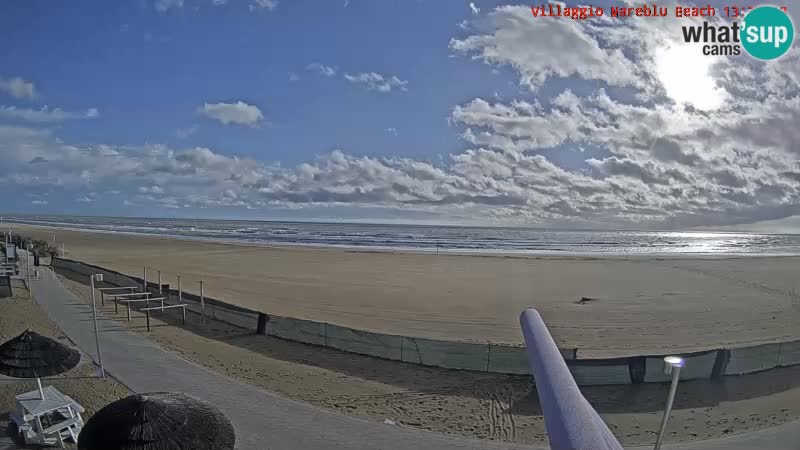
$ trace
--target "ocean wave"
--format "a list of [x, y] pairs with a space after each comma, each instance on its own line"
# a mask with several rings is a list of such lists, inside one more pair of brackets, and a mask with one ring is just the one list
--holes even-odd
[[307, 223], [166, 219], [147, 219], [104, 217], [33, 216], [6, 217], [9, 221], [26, 224], [98, 231], [235, 241], [340, 247], [434, 251], [462, 251], [476, 253], [490, 252], [544, 254], [572, 254], [655, 255], [796, 255], [800, 254], [800, 235], [772, 235], [748, 233], [713, 233], [697, 232], [601, 231], [504, 228], [471, 228], [424, 226]]

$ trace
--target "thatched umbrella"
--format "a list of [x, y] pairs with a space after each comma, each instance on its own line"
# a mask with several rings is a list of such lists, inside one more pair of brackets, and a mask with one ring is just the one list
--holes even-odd
[[31, 330], [27, 330], [18, 336], [0, 345], [0, 374], [16, 378], [36, 378], [41, 397], [44, 398], [40, 377], [53, 376], [67, 372], [77, 366], [80, 361], [80, 352]]
[[87, 422], [79, 435], [78, 448], [84, 450], [234, 450], [235, 434], [232, 424], [222, 413], [210, 404], [185, 394], [173, 393], [149, 393], [130, 396], [107, 405], [95, 413]]

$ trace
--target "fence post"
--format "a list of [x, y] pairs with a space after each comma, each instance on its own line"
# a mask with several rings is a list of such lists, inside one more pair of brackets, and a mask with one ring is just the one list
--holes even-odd
[[205, 317], [205, 313], [204, 294], [204, 284], [202, 280], [200, 280], [200, 292], [201, 312], [204, 318]]
[[159, 270], [158, 269], [157, 273], [159, 289], [159, 295], [160, 297], [163, 293], [162, 290], [162, 286], [161, 271]]
[[181, 276], [179, 276], [177, 277], [178, 281], [178, 300], [179, 304], [182, 304], [182, 291]]
[[147, 292], [147, 268], [145, 265], [143, 268], [143, 282], [142, 293]]
[[257, 334], [266, 335], [266, 329], [267, 319], [268, 321], [267, 315], [263, 313], [259, 313], [258, 316], [257, 330]]
[[147, 327], [147, 331], [150, 331], [150, 311], [148, 310], [146, 310], [146, 317]]

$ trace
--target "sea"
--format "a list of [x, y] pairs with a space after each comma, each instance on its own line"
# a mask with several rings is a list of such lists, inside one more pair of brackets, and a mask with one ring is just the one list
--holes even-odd
[[367, 250], [400, 250], [445, 253], [490, 254], [622, 256], [632, 255], [649, 256], [705, 256], [714, 257], [737, 256], [800, 256], [800, 235], [691, 231], [632, 231], [582, 230], [411, 225], [298, 222], [275, 222], [265, 221], [109, 217], [62, 216], [5, 216], [2, 227], [15, 223], [114, 233], [123, 233], [218, 241], [232, 241], [262, 245], [287, 245], [337, 247]]

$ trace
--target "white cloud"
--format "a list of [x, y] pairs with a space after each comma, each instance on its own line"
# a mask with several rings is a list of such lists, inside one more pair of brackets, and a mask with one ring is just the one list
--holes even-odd
[[200, 129], [197, 125], [192, 125], [192, 126], [185, 128], [183, 128], [176, 130], [176, 135], [178, 138], [185, 139], [194, 134]]
[[88, 204], [93, 203], [97, 200], [97, 194], [94, 192], [90, 192], [84, 195], [83, 195], [76, 198], [75, 201], [79, 203], [84, 203]]
[[289, 75], [289, 81], [293, 82], [299, 80], [299, 76], [295, 73], [294, 72], [290, 72]]
[[516, 6], [503, 6], [488, 15], [490, 20], [476, 24], [481, 33], [450, 41], [450, 48], [457, 53], [470, 55], [492, 65], [509, 65], [520, 72], [522, 84], [533, 89], [540, 87], [549, 76], [561, 77], [578, 76], [586, 79], [601, 80], [617, 85], [637, 85], [641, 83], [636, 65], [626, 58], [621, 49], [608, 45], [601, 45], [601, 41], [587, 28], [590, 21], [553, 18], [533, 18], [530, 7]]
[[398, 131], [397, 128], [391, 127], [387, 127], [389, 128], [385, 128], [384, 131], [393, 135], [396, 136], [398, 135]]
[[480, 8], [477, 7], [474, 2], [470, 2], [469, 5], [468, 5], [472, 13], [477, 15], [478, 14], [480, 13]]
[[[796, 47], [778, 61], [767, 64], [745, 58], [716, 60], [701, 76], [710, 78], [727, 100], [704, 110], [678, 101], [683, 94], [659, 73], [658, 51], [673, 43], [683, 21], [640, 19], [535, 22], [526, 8], [503, 7], [476, 19], [450, 47], [492, 65], [512, 68], [525, 90], [513, 101], [487, 95], [454, 105], [448, 120], [463, 133], [464, 148], [435, 163], [410, 158], [363, 156], [338, 150], [291, 168], [199, 147], [79, 145], [64, 142], [50, 131], [0, 125], [0, 157], [5, 163], [0, 183], [35, 189], [56, 187], [81, 193], [117, 189], [126, 204], [173, 208], [222, 206], [248, 208], [275, 206], [296, 209], [336, 206], [376, 208], [401, 214], [424, 211], [468, 220], [479, 216], [499, 223], [657, 227], [708, 226], [774, 221], [800, 214], [800, 75], [800, 47]], [[552, 87], [575, 86], [553, 97], [533, 92], [549, 79], [569, 78]], [[355, 83], [379, 86], [380, 79], [350, 75]], [[568, 41], [551, 45], [535, 45], [547, 36]], [[562, 54], [572, 45], [579, 56]], [[627, 95], [616, 95], [622, 85]]]
[[384, 76], [374, 72], [367, 73], [360, 73], [353, 75], [346, 73], [343, 78], [352, 83], [364, 85], [367, 89], [382, 92], [389, 92], [394, 89], [399, 90], [406, 91], [408, 82], [400, 79], [396, 76], [384, 77]]
[[36, 205], [47, 205], [48, 203], [48, 201], [44, 200], [33, 200], [32, 199], [31, 204]]
[[149, 194], [154, 194], [159, 195], [164, 194], [164, 189], [156, 185], [152, 186], [147, 186], [139, 187], [139, 191], [142, 193]]
[[307, 70], [313, 71], [325, 76], [330, 77], [335, 76], [337, 72], [336, 69], [330, 66], [319, 63], [312, 63], [307, 66]]
[[256, 106], [239, 101], [235, 103], [215, 103], [211, 104], [207, 103], [197, 109], [198, 113], [218, 121], [226, 125], [231, 124], [235, 124], [247, 126], [255, 126], [264, 119], [261, 110]]
[[99, 116], [99, 111], [95, 108], [91, 108], [83, 112], [70, 112], [57, 108], [50, 109], [47, 105], [37, 110], [37, 109], [18, 108], [13, 106], [0, 106], [0, 118], [15, 119], [43, 123], [50, 123], [61, 122], [72, 119], [91, 119]]
[[157, 11], [161, 13], [165, 13], [171, 9], [179, 9], [183, 8], [184, 4], [184, 0], [156, 0], [154, 5]]
[[276, 8], [279, 2], [276, 0], [254, 0], [250, 5], [250, 11], [257, 10], [261, 10], [265, 9], [270, 11]]
[[31, 100], [37, 98], [37, 93], [34, 84], [21, 78], [17, 77], [6, 79], [0, 77], [0, 91], [10, 95], [18, 99], [24, 99]]

